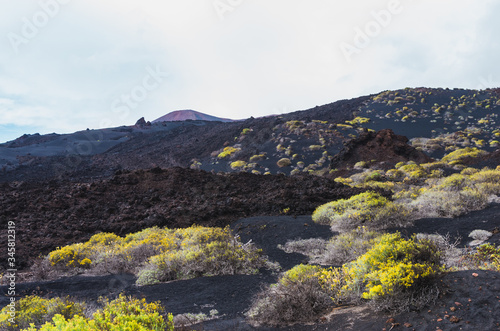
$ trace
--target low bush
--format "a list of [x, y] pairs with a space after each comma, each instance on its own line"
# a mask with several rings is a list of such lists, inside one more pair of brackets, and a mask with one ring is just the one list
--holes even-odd
[[396, 289], [400, 289], [409, 288], [428, 278], [436, 275], [440, 270], [440, 264], [439, 252], [435, 243], [429, 240], [424, 240], [420, 241], [414, 238], [409, 240], [402, 239], [399, 233], [383, 235], [380, 239], [368, 252], [361, 256], [356, 260], [346, 266], [352, 279], [348, 281], [347, 287], [354, 291], [362, 289], [362, 297], [365, 299], [372, 299], [393, 294]]
[[243, 168], [247, 165], [247, 163], [246, 161], [238, 160], [237, 161], [231, 162], [230, 167], [234, 170], [239, 170]]
[[288, 158], [283, 158], [277, 161], [277, 165], [281, 168], [290, 166], [291, 164], [291, 160]]
[[234, 274], [249, 274], [257, 273], [259, 268], [268, 266], [267, 261], [262, 255], [262, 251], [249, 243], [243, 244], [230, 233], [229, 229], [205, 228], [201, 229], [189, 228], [184, 230], [177, 230], [175, 235], [179, 236], [181, 250], [168, 251], [151, 257], [144, 267], [138, 272], [137, 285], [148, 285], [166, 281], [204, 276]]
[[106, 330], [113, 331], [125, 330], [146, 331], [155, 331], [174, 330], [173, 319], [172, 315], [168, 313], [166, 321], [161, 314], [163, 310], [162, 306], [158, 303], [147, 303], [145, 299], [137, 299], [121, 295], [111, 302], [107, 299], [100, 299], [105, 307], [96, 311], [93, 315], [93, 319], [87, 319], [79, 315], [75, 315], [70, 318], [58, 314], [53, 317], [52, 322], [47, 322], [38, 329], [33, 323], [26, 331], [34, 331], [38, 330], [45, 331], [87, 331], [85, 330], [98, 331]]
[[48, 321], [58, 314], [66, 318], [71, 318], [75, 315], [82, 315], [85, 309], [85, 304], [71, 301], [68, 297], [64, 298], [58, 298], [46, 299], [34, 295], [30, 295], [18, 300], [16, 303], [16, 308], [14, 322], [8, 321], [11, 317], [9, 313], [9, 306], [4, 307], [0, 312], [0, 330], [18, 330], [29, 327], [31, 324], [39, 326]]
[[439, 292], [433, 280], [443, 269], [441, 265], [442, 252], [439, 245], [434, 241], [424, 237], [418, 238], [403, 239], [399, 233], [379, 235], [365, 232], [366, 237], [372, 237], [373, 246], [353, 261], [338, 268], [325, 268], [309, 265], [298, 265], [283, 274], [278, 281], [258, 294], [247, 314], [250, 320], [255, 323], [277, 325], [296, 322], [311, 322], [334, 305], [359, 303], [367, 300], [377, 310], [400, 312], [411, 308], [418, 309], [435, 300]]
[[351, 125], [358, 125], [365, 124], [370, 122], [370, 119], [365, 117], [357, 117], [350, 121], [344, 121], [348, 124]]
[[367, 167], [367, 162], [363, 161], [360, 161], [358, 162], [354, 165], [355, 170], [356, 169], [362, 169]]
[[446, 191], [459, 191], [463, 189], [467, 186], [468, 182], [468, 176], [460, 174], [453, 174], [449, 176], [444, 178], [443, 178], [438, 186], [436, 186], [435, 190]]
[[494, 233], [485, 230], [477, 229], [475, 230], [473, 230], [469, 235], [469, 237], [474, 239], [475, 240], [486, 240], [490, 238], [493, 234]]
[[485, 270], [489, 270], [500, 271], [500, 246], [497, 247], [493, 244], [487, 243], [478, 247], [476, 251], [466, 257], [464, 264], [468, 265], [469, 267], [474, 269], [477, 268]]
[[204, 313], [199, 313], [195, 314], [193, 313], [187, 313], [175, 315], [173, 319], [174, 324], [176, 329], [185, 330], [189, 326], [200, 323], [212, 320], [219, 318], [217, 309], [211, 309], [208, 315]]
[[238, 273], [255, 273], [260, 267], [271, 266], [260, 250], [251, 244], [244, 244], [230, 232], [229, 228], [212, 228], [193, 226], [189, 228], [175, 230], [153, 227], [136, 233], [130, 234], [123, 238], [112, 234], [98, 234], [94, 236], [87, 242], [66, 246], [51, 252], [47, 258], [51, 265], [63, 271], [75, 269], [81, 269], [83, 261], [87, 259], [93, 262], [85, 268], [89, 268], [95, 273], [101, 273], [129, 271], [138, 274], [138, 284], [143, 285], [182, 278], [188, 278], [206, 275], [231, 274]]
[[321, 145], [310, 145], [309, 148], [310, 151], [317, 151], [323, 148]]
[[[352, 300], [359, 298], [370, 300], [373, 307], [379, 310], [401, 311], [409, 309], [410, 306], [423, 305], [435, 299], [436, 291], [432, 289], [432, 280], [442, 269], [440, 265], [440, 252], [437, 245], [432, 240], [419, 240], [415, 237], [407, 240], [402, 238], [399, 233], [382, 235], [372, 248], [354, 261], [344, 265], [343, 272], [336, 271], [331, 280], [325, 274], [322, 278], [323, 283], [330, 286], [330, 289], [338, 295], [332, 298], [336, 302], [345, 298]], [[420, 292], [425, 293], [424, 297], [416, 294]], [[343, 279], [339, 279], [339, 274], [343, 275]], [[346, 284], [339, 288], [340, 283]], [[402, 306], [403, 301], [408, 304]]]
[[447, 163], [451, 165], [459, 164], [461, 163], [466, 159], [471, 158], [475, 158], [488, 154], [487, 152], [479, 149], [475, 147], [467, 147], [465, 148], [456, 150], [448, 154], [442, 158], [442, 161]]
[[255, 298], [251, 307], [246, 314], [251, 322], [260, 324], [277, 325], [299, 322], [308, 322], [315, 319], [325, 312], [332, 305], [331, 294], [320, 282], [320, 273], [324, 270], [320, 266], [298, 265], [283, 274], [279, 279], [278, 283], [274, 284], [260, 292]]
[[415, 200], [410, 203], [410, 207], [413, 208], [415, 215], [422, 218], [429, 217], [456, 217], [474, 210], [479, 210], [484, 208], [488, 203], [488, 195], [476, 189], [466, 189], [459, 191], [424, 190]]
[[419, 165], [415, 164], [408, 164], [400, 167], [398, 170], [403, 173], [411, 179], [417, 179], [426, 178], [429, 176], [428, 175], [424, 168]]
[[322, 224], [328, 224], [332, 226], [332, 230], [347, 231], [354, 229], [360, 226], [365, 226], [375, 229], [381, 229], [393, 226], [400, 226], [407, 223], [407, 218], [409, 214], [409, 210], [404, 205], [395, 203], [375, 192], [365, 192], [346, 199], [342, 199], [322, 205], [315, 210], [312, 216], [313, 221]]
[[249, 161], [252, 162], [257, 162], [265, 159], [266, 157], [266, 155], [264, 154], [257, 154], [250, 157]]
[[364, 227], [360, 227], [349, 232], [343, 233], [332, 238], [328, 243], [323, 254], [317, 257], [316, 261], [321, 264], [334, 265], [341, 265], [354, 260], [368, 251], [375, 243], [381, 234], [377, 232], [368, 230]]
[[221, 159], [225, 158], [230, 157], [241, 150], [241, 148], [237, 148], [229, 146], [227, 147], [225, 147], [222, 152], [219, 153], [217, 157]]
[[327, 241], [323, 239], [319, 238], [311, 238], [309, 239], [300, 239], [286, 242], [285, 245], [278, 245], [278, 247], [288, 253], [299, 253], [307, 256], [311, 258], [314, 258], [323, 254], [325, 251], [327, 245]]

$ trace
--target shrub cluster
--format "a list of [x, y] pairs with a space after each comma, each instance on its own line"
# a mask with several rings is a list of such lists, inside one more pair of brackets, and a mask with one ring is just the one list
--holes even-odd
[[451, 165], [459, 164], [463, 162], [465, 159], [470, 158], [476, 158], [487, 154], [488, 153], [475, 147], [467, 147], [465, 148], [459, 149], [452, 152], [442, 158], [442, 161], [446, 162]]
[[282, 275], [277, 283], [262, 291], [254, 298], [254, 303], [246, 314], [251, 322], [273, 325], [277, 325], [298, 322], [308, 322], [318, 317], [326, 311], [331, 305], [330, 293], [326, 289], [320, 282], [320, 272], [324, 269], [318, 266], [306, 265], [301, 264], [289, 270]]
[[65, 246], [50, 253], [47, 259], [53, 267], [63, 271], [84, 267], [98, 273], [103, 272], [136, 272], [138, 276], [137, 284], [142, 285], [152, 284], [164, 281], [208, 275], [214, 275], [244, 273], [255, 273], [260, 268], [268, 265], [267, 259], [262, 256], [262, 250], [255, 248], [251, 243], [244, 244], [232, 234], [229, 228], [211, 228], [195, 226], [184, 229], [150, 228], [121, 237], [111, 233], [100, 233], [93, 236], [88, 242]]
[[57, 298], [47, 299], [34, 295], [30, 295], [18, 300], [16, 303], [16, 312], [13, 324], [11, 321], [11, 316], [9, 313], [9, 306], [4, 307], [0, 312], [0, 330], [18, 330], [29, 327], [31, 324], [40, 325], [51, 320], [54, 316], [59, 315], [65, 318], [70, 318], [77, 314], [82, 315], [86, 307], [84, 303], [74, 302], [67, 297], [63, 298], [55, 297]]
[[375, 244], [382, 234], [374, 231], [370, 231], [365, 227], [359, 227], [346, 233], [342, 233], [332, 238], [327, 245], [323, 254], [316, 259], [318, 263], [330, 265], [341, 265], [352, 261], [364, 254]]
[[348, 278], [345, 290], [357, 292], [361, 291], [361, 297], [365, 299], [377, 299], [392, 296], [420, 286], [430, 278], [436, 276], [440, 270], [440, 254], [437, 245], [429, 240], [419, 240], [415, 238], [408, 240], [402, 239], [399, 233], [383, 235], [377, 243], [367, 252], [354, 261], [344, 266], [347, 270]]
[[312, 216], [313, 221], [322, 224], [327, 224], [331, 225], [333, 230], [347, 231], [365, 225], [371, 228], [380, 229], [404, 224], [409, 212], [404, 205], [395, 203], [375, 192], [365, 192], [346, 199], [342, 199], [319, 206], [314, 212]]
[[[442, 161], [418, 165], [413, 162], [395, 164], [397, 169], [391, 169], [387, 171], [367, 169], [348, 178], [335, 178], [336, 182], [355, 187], [392, 190], [394, 203], [399, 206], [407, 206], [402, 209], [406, 221], [410, 222], [415, 219], [425, 217], [456, 217], [471, 211], [484, 208], [495, 195], [500, 195], [500, 167], [493, 169], [486, 168], [480, 169], [462, 167], [462, 171], [457, 173], [455, 168]], [[452, 160], [461, 155], [469, 155], [459, 151], [454, 157], [451, 152], [448, 160]], [[482, 151], [473, 149], [473, 155]], [[448, 172], [455, 172], [447, 176], [443, 175]]]
[[441, 263], [441, 254], [438, 244], [426, 238], [418, 239], [414, 237], [405, 240], [399, 233], [376, 236], [373, 232], [373, 246], [354, 260], [338, 268], [324, 268], [319, 266], [305, 265], [296, 266], [282, 275], [278, 282], [258, 294], [247, 314], [251, 321], [261, 323], [275, 325], [289, 323], [310, 321], [318, 317], [329, 308], [335, 305], [359, 303], [363, 301], [369, 301], [375, 309], [397, 311], [407, 310], [411, 307], [421, 308], [436, 298], [437, 291], [432, 279], [442, 270]]
[[476, 268], [485, 270], [489, 270], [500, 271], [500, 246], [496, 246], [493, 244], [487, 243], [478, 247], [475, 252], [465, 257], [465, 261], [462, 262], [470, 268]]
[[172, 315], [168, 314], [166, 319], [160, 314], [164, 311], [162, 307], [158, 302], [151, 303], [147, 303], [145, 299], [137, 299], [120, 295], [117, 299], [110, 301], [107, 299], [100, 299], [105, 307], [96, 311], [93, 315], [92, 319], [88, 319], [79, 314], [68, 317], [57, 313], [52, 319], [52, 322], [47, 322], [38, 329], [36, 324], [32, 322], [29, 328], [24, 331], [86, 331], [117, 330], [155, 331], [174, 330], [173, 319]]

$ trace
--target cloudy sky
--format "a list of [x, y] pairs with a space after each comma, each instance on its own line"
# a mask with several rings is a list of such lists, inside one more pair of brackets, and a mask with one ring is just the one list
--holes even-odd
[[151, 121], [173, 110], [192, 109], [217, 116], [239, 119], [300, 110], [347, 98], [406, 87], [444, 87], [483, 88], [500, 86], [499, 52], [500, 2], [491, 0], [476, 1], [458, 0], [369, 0], [345, 1], [316, 0], [112, 0], [0, 0], [0, 142], [11, 140], [25, 133], [66, 133], [88, 128], [99, 128], [134, 124], [141, 116]]

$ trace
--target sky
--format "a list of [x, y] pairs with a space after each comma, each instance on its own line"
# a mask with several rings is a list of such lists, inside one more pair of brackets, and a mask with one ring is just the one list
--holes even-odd
[[219, 117], [238, 119], [285, 113], [391, 89], [410, 87], [440, 87], [481, 89], [500, 86], [500, 66], [496, 65], [499, 57], [500, 2], [492, 0], [475, 1], [463, 0], [367, 0], [345, 1], [317, 0], [98, 0], [0, 0], [0, 142], [12, 140], [24, 134], [68, 133], [80, 130], [132, 125], [141, 117], [151, 121], [171, 111], [192, 109]]

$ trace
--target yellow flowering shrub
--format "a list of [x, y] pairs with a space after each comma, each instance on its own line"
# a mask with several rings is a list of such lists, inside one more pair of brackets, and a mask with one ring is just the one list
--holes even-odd
[[500, 246], [496, 247], [495, 244], [486, 243], [478, 247], [476, 251], [472, 254], [466, 257], [469, 263], [472, 263], [472, 268], [477, 268], [485, 270], [489, 270], [500, 271]]
[[451, 165], [460, 164], [464, 159], [469, 158], [476, 158], [487, 154], [487, 152], [479, 149], [475, 147], [465, 147], [467, 148], [458, 149], [448, 154], [442, 158], [442, 161], [447, 163]]
[[0, 312], [0, 329], [5, 330], [20, 330], [21, 328], [25, 328], [33, 324], [38, 326], [51, 319], [57, 314], [69, 318], [78, 314], [83, 314], [85, 307], [85, 303], [75, 303], [67, 298], [58, 298], [46, 299], [34, 295], [30, 295], [18, 300], [16, 304], [16, 313], [13, 324], [9, 321], [10, 317], [8, 306], [3, 308]]
[[48, 257], [50, 262], [52, 266], [75, 267], [81, 267], [85, 268], [90, 267], [92, 261], [87, 257], [88, 255], [85, 245], [80, 243], [66, 246], [65, 246], [50, 253]]
[[151, 257], [143, 269], [138, 272], [137, 285], [148, 285], [172, 280], [214, 275], [246, 273], [256, 273], [260, 267], [265, 266], [266, 260], [261, 256], [262, 251], [249, 244], [243, 244], [233, 236], [228, 228], [223, 229], [217, 228], [192, 227], [176, 230], [174, 236], [178, 249], [165, 252]]
[[104, 330], [115, 331], [127, 330], [142, 331], [155, 331], [174, 330], [173, 318], [172, 314], [168, 314], [166, 320], [161, 314], [164, 310], [162, 306], [157, 302], [147, 303], [145, 299], [136, 299], [131, 297], [127, 297], [121, 294], [118, 298], [110, 302], [108, 299], [99, 299], [105, 307], [96, 311], [93, 315], [93, 319], [87, 319], [78, 314], [71, 317], [66, 317], [59, 314], [54, 316], [51, 322], [46, 323], [39, 329], [33, 324], [24, 331], [34, 331], [38, 330], [45, 331], [100, 331]]
[[347, 124], [355, 126], [353, 125], [356, 125], [365, 124], [371, 121], [369, 120], [371, 119], [364, 117], [357, 117], [350, 121], [345, 121]]
[[138, 279], [137, 283], [142, 285], [183, 278], [189, 278], [206, 275], [245, 273], [256, 273], [258, 269], [267, 265], [267, 260], [262, 255], [262, 251], [256, 248], [251, 244], [244, 244], [232, 234], [229, 228], [213, 228], [196, 226], [183, 229], [171, 229], [154, 227], [122, 237], [107, 233], [97, 234], [87, 242], [65, 246], [50, 253], [48, 258], [52, 266], [57, 266], [68, 270], [79, 267], [90, 267], [96, 272], [138, 272]]
[[237, 152], [241, 150], [241, 148], [231, 147], [233, 146], [227, 146], [229, 147], [225, 147], [221, 153], [219, 153], [217, 157], [221, 159], [223, 159], [229, 157], [233, 155]]
[[424, 240], [420, 241], [414, 238], [408, 240], [402, 239], [399, 233], [393, 234], [386, 234], [381, 237], [379, 242], [374, 245], [369, 251], [351, 263], [344, 265], [346, 272], [349, 276], [346, 285], [346, 289], [356, 292], [361, 291], [362, 298], [367, 299], [372, 299], [394, 294], [395, 290], [406, 289], [414, 286], [417, 282], [421, 282], [434, 276], [441, 270], [439, 263], [439, 252], [436, 244], [428, 240]]
[[408, 164], [400, 167], [398, 170], [403, 173], [411, 179], [415, 179], [426, 178], [428, 175], [424, 168], [421, 166], [417, 164]]
[[296, 282], [304, 282], [308, 279], [312, 278], [317, 277], [317, 273], [325, 269], [319, 266], [309, 265], [300, 264], [295, 266], [291, 269], [285, 272], [279, 280], [279, 283], [284, 286], [288, 286]]
[[238, 160], [233, 162], [230, 165], [231, 169], [236, 170], [238, 170], [244, 168], [247, 164], [247, 162], [246, 161]]

